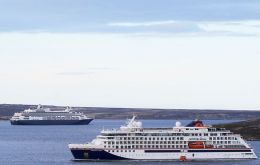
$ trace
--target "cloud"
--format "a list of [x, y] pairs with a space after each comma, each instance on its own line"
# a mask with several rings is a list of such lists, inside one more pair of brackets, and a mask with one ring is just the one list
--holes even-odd
[[[259, 65], [260, 58], [259, 51], [260, 36], [248, 37], [219, 36], [215, 37], [203, 36], [170, 36], [165, 33], [166, 37], [156, 36], [151, 36], [147, 39], [138, 37], [132, 37], [133, 33], [126, 35], [82, 33], [78, 34], [32, 33], [8, 33], [0, 34], [0, 73], [6, 74], [0, 76], [1, 84], [0, 89], [2, 97], [2, 102], [35, 103], [40, 102], [44, 104], [66, 104], [86, 106], [148, 107], [173, 108], [184, 108], [259, 109], [260, 88]], [[25, 92], [27, 97], [21, 97]]]
[[260, 35], [260, 20], [248, 20], [244, 21], [230, 21], [212, 22], [203, 22], [198, 24], [199, 28], [208, 33], [230, 33], [240, 35]]
[[180, 21], [170, 20], [166, 20], [164, 21], [154, 21], [134, 22], [117, 22], [107, 23], [107, 27], [110, 29], [116, 30], [120, 32], [125, 32], [144, 33], [156, 32], [163, 33], [181, 33], [194, 32], [198, 32], [201, 30], [196, 23], [187, 21]]
[[106, 25], [111, 26], [127, 27], [144, 27], [159, 26], [169, 25], [176, 24], [177, 22], [173, 20], [170, 20], [166, 21], [159, 21], [143, 22], [121, 22], [109, 23]]
[[120, 29], [120, 32], [148, 33], [152, 32], [161, 33], [184, 34], [188, 34], [209, 35], [235, 35], [233, 36], [240, 35], [260, 35], [260, 20], [252, 20], [230, 21], [183, 21], [169, 20], [164, 21], [155, 21], [133, 22], [118, 22], [108, 23], [107, 26], [111, 28], [111, 27], [115, 29]]

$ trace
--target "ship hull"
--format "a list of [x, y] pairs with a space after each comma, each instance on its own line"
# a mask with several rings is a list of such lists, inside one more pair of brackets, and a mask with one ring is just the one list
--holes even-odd
[[10, 121], [12, 125], [86, 125], [90, 123], [93, 119], [85, 119], [83, 120], [12, 120]]
[[236, 159], [256, 159], [256, 156], [251, 149], [237, 150], [185, 150], [187, 151], [179, 150], [170, 150], [166, 151], [162, 150], [136, 150], [131, 152], [127, 151], [120, 151], [115, 150], [112, 152], [108, 152], [107, 150], [85, 149], [75, 148], [71, 148], [72, 155], [74, 156], [74, 160], [83, 160], [88, 161], [104, 160], [102, 161], [111, 160], [142, 160], [159, 161], [157, 160], [164, 161], [162, 160], [169, 161], [186, 161], [193, 160], [212, 160], [221, 159], [226, 160], [231, 159], [229, 160]]

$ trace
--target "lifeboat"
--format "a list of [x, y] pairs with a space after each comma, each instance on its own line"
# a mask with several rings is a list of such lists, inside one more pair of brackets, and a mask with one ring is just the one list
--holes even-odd
[[190, 142], [188, 143], [188, 147], [192, 149], [201, 149], [205, 148], [204, 142], [202, 141], [196, 141], [194, 142]]
[[205, 144], [205, 142], [201, 141], [197, 141], [193, 142], [189, 142], [188, 144], [188, 147], [192, 149], [200, 149], [211, 148], [215, 147], [211, 144]]
[[186, 161], [187, 160], [186, 156], [180, 156], [179, 160], [182, 161]]

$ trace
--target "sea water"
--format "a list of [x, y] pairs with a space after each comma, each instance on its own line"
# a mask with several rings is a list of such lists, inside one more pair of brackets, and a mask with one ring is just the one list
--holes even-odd
[[[124, 124], [125, 120], [100, 120], [96, 119], [88, 125], [79, 125], [33, 126], [11, 125], [9, 121], [0, 121], [0, 165], [39, 165], [37, 164], [46, 165], [114, 165], [118, 165], [122, 164], [127, 165], [155, 165], [159, 164], [168, 165], [209, 165], [248, 165], [260, 165], [260, 159], [252, 160], [240, 160], [206, 161], [178, 162], [180, 161], [158, 161], [154, 162], [146, 161], [119, 161], [89, 162], [86, 161], [80, 162], [73, 161], [73, 157], [68, 147], [68, 144], [73, 143], [84, 143], [93, 140], [100, 132], [104, 128], [117, 128]], [[143, 124], [143, 127], [174, 127], [176, 120], [142, 120]], [[249, 142], [254, 149], [258, 157], [260, 157], [260, 141], [252, 141]], [[203, 123], [210, 124], [233, 122], [229, 120], [207, 120]], [[190, 121], [184, 120], [180, 122], [184, 125]]]

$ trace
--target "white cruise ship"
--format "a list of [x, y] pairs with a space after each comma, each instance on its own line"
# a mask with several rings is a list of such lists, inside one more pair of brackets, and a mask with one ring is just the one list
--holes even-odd
[[73, 111], [72, 109], [68, 107], [64, 110], [55, 111], [51, 110], [48, 108], [44, 108], [40, 105], [38, 105], [36, 109], [27, 109], [21, 112], [17, 113], [14, 114], [10, 120], [11, 124], [14, 125], [74, 125], [85, 124], [89, 124], [93, 119], [84, 114], [80, 112]]
[[130, 120], [129, 120], [125, 126], [121, 126], [120, 129], [104, 130], [101, 131], [101, 135], [98, 135], [92, 142], [84, 144], [69, 144], [69, 147], [76, 161], [77, 160], [179, 160], [183, 161], [188, 160], [200, 160], [233, 159], [256, 159], [257, 157], [253, 150], [240, 135], [234, 134], [228, 130], [215, 128], [203, 125], [202, 121], [196, 120], [185, 126], [181, 126], [181, 122], [176, 122], [176, 126], [168, 128], [142, 128], [142, 124], [140, 121], [136, 121], [135, 116]]

